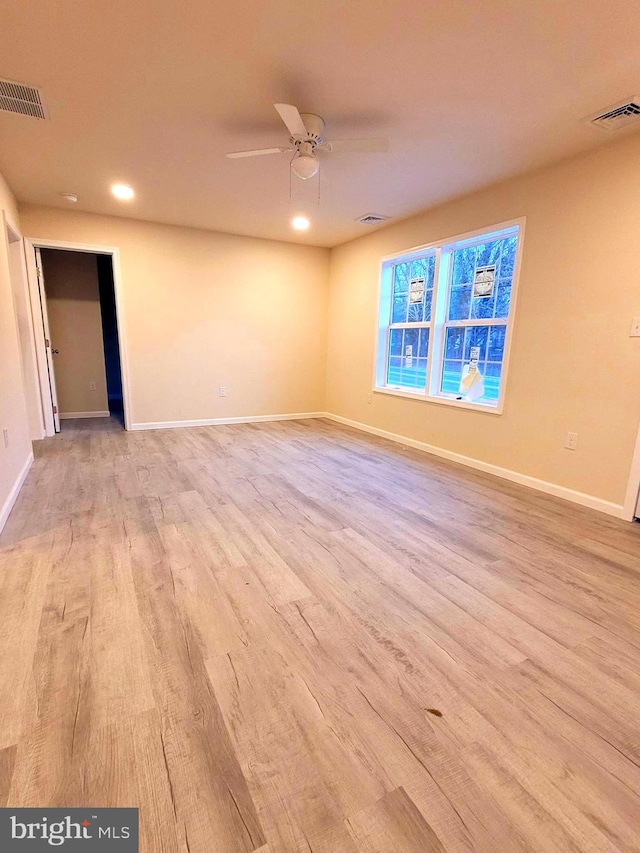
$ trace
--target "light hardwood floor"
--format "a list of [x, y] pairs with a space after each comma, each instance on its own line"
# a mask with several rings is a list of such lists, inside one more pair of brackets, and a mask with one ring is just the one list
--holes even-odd
[[387, 853], [561, 851], [625, 851], [640, 850], [640, 528], [326, 422], [307, 421], [130, 433], [107, 421], [66, 421], [61, 435], [36, 445], [36, 461], [0, 542], [0, 806], [139, 806], [144, 852], [185, 851], [192, 853]]

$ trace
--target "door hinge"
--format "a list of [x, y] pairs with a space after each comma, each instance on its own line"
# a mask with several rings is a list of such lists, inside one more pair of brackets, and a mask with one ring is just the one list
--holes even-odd
[[50, 347], [50, 343], [49, 339], [45, 338], [45, 347], [48, 348]]
[[53, 408], [53, 413], [56, 414], [58, 413], [58, 409], [57, 406], [54, 405]]

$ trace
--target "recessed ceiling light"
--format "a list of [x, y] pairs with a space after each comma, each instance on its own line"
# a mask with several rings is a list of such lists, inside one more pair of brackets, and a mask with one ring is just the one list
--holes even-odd
[[310, 220], [305, 216], [300, 216], [293, 217], [292, 224], [293, 228], [297, 230], [305, 230], [309, 228], [310, 224]]
[[60, 194], [64, 200], [70, 203], [74, 203], [74, 204], [78, 202], [78, 198], [77, 194], [68, 192], [64, 192]]
[[115, 197], [121, 200], [131, 200], [134, 196], [134, 192], [132, 188], [126, 185], [122, 184], [116, 184], [111, 187], [111, 191]]

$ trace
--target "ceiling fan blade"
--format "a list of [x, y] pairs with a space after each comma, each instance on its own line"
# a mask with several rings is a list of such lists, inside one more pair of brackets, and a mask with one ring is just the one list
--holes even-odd
[[270, 148], [233, 152], [225, 154], [227, 157], [233, 159], [242, 158], [270, 154], [285, 153], [296, 149], [291, 148], [277, 147], [275, 148]]
[[300, 114], [298, 110], [295, 106], [287, 104], [273, 104], [279, 114], [282, 120], [293, 137], [307, 137], [307, 131]]
[[384, 138], [375, 138], [373, 139], [349, 139], [328, 141], [319, 146], [320, 150], [325, 150], [331, 153], [381, 153], [389, 151], [389, 140]]

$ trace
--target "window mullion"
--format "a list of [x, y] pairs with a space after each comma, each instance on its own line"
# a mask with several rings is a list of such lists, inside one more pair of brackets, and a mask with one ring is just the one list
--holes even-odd
[[393, 329], [402, 328], [406, 329], [423, 328], [430, 328], [432, 322], [419, 321], [414, 322], [407, 322], [393, 323], [389, 325], [389, 329]]
[[430, 348], [428, 363], [428, 370], [427, 395], [436, 396], [443, 367], [444, 337], [444, 329], [447, 306], [448, 281], [451, 258], [451, 253], [444, 249], [437, 249], [434, 280], [434, 292], [432, 306], [432, 332], [430, 336]]
[[447, 320], [444, 325], [448, 328], [459, 328], [479, 326], [504, 326], [508, 325], [508, 320], [505, 318], [474, 318], [476, 319], [460, 320]]

